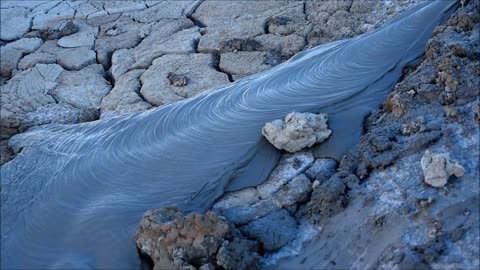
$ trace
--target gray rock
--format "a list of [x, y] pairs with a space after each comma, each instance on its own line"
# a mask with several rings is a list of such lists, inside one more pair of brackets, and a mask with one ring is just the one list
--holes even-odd
[[110, 58], [114, 51], [123, 48], [131, 48], [136, 46], [146, 34], [147, 26], [143, 24], [134, 22], [128, 17], [121, 17], [113, 22], [105, 23], [100, 26], [100, 30], [95, 43], [95, 49], [97, 52], [98, 61], [103, 65], [106, 70], [111, 66]]
[[65, 71], [58, 77], [58, 86], [48, 92], [53, 96], [54, 96], [56, 101], [62, 103], [67, 103], [77, 108], [87, 109], [90, 108], [98, 110], [100, 109], [100, 105], [102, 98], [110, 92], [111, 88], [110, 84], [103, 77], [104, 73], [103, 68], [99, 64], [95, 64], [86, 67], [78, 71]]
[[25, 53], [25, 54], [34, 52], [36, 50], [40, 47], [43, 43], [42, 39], [38, 38], [24, 38], [17, 40], [14, 42], [9, 43], [2, 48], [2, 50], [9, 49], [16, 49], [21, 51]]
[[260, 200], [260, 196], [256, 188], [247, 188], [234, 192], [228, 193], [222, 196], [212, 207], [214, 209], [223, 209], [242, 206], [243, 205], [250, 205], [255, 203]]
[[190, 9], [198, 4], [193, 0], [187, 1], [150, 1], [151, 3], [146, 3], [149, 8], [141, 11], [127, 12], [128, 16], [134, 19], [138, 22], [147, 23], [157, 22], [164, 19], [180, 19], [185, 17]]
[[233, 2], [226, 2], [208, 1], [201, 4], [192, 16], [196, 20], [207, 26], [207, 31], [201, 38], [198, 47], [199, 52], [211, 53], [220, 51], [223, 43], [233, 39], [249, 39], [265, 33], [265, 27], [267, 19], [278, 14], [280, 14], [286, 10], [296, 8], [298, 9], [303, 7], [303, 3], [299, 2], [284, 2], [270, 1], [250, 2], [245, 5], [239, 5]]
[[273, 17], [267, 20], [266, 25], [268, 28], [268, 32], [274, 34], [287, 36], [294, 33], [302, 36], [306, 36], [311, 30], [313, 25], [308, 22], [305, 17], [303, 6], [295, 6], [294, 8], [290, 9], [286, 12]]
[[287, 183], [296, 176], [302, 173], [313, 163], [314, 159], [312, 153], [308, 151], [301, 151], [294, 154], [289, 154], [283, 155], [277, 166], [271, 173], [266, 181], [258, 186], [257, 189], [262, 199], [270, 198], [272, 194], [279, 190], [281, 187]]
[[113, 22], [123, 15], [120, 13], [113, 14], [109, 14], [104, 10], [100, 10], [95, 12], [94, 12], [87, 15], [87, 23], [92, 26], [100, 26]]
[[346, 187], [341, 178], [335, 175], [323, 183], [315, 185], [311, 200], [307, 203], [307, 207], [306, 212], [309, 217], [316, 222], [320, 222], [326, 218], [329, 218], [339, 213], [346, 207], [347, 203], [345, 196], [345, 189]]
[[12, 72], [18, 65], [18, 64], [23, 56], [23, 52], [19, 50], [15, 49], [6, 49], [0, 51], [0, 55], [2, 59], [0, 63], [0, 76], [5, 77], [7, 78], [11, 76]]
[[327, 115], [323, 114], [301, 113], [290, 113], [285, 117], [285, 121], [281, 120], [276, 120], [272, 122], [266, 123], [262, 130], [262, 133], [268, 141], [274, 145], [278, 149], [283, 149], [289, 152], [295, 152], [307, 147], [311, 147], [316, 143], [320, 143], [326, 140], [331, 134], [331, 130], [328, 129], [327, 122]]
[[148, 7], [144, 4], [145, 3], [128, 0], [126, 1], [106, 1], [104, 7], [104, 8], [109, 14], [113, 14], [126, 12], [140, 10], [146, 9]]
[[82, 20], [86, 20], [90, 14], [91, 14], [95, 13], [99, 11], [99, 9], [89, 2], [80, 2], [75, 8], [76, 12], [74, 18], [77, 19]]
[[49, 28], [36, 31], [37, 35], [38, 36], [45, 40], [49, 40], [58, 39], [68, 35], [74, 34], [80, 30], [80, 27], [75, 23], [71, 20], [67, 20], [63, 22], [58, 26], [58, 29], [49, 29]]
[[260, 72], [267, 69], [272, 67], [264, 62], [267, 55], [267, 52], [237, 52], [235, 53], [231, 52], [221, 54], [220, 62], [219, 66], [222, 71], [229, 73], [233, 75], [241, 76], [245, 76]]
[[226, 217], [228, 221], [236, 225], [241, 225], [246, 224], [254, 220], [262, 217], [272, 212], [281, 208], [282, 206], [278, 201], [270, 200], [261, 200], [251, 205], [243, 205], [225, 209], [219, 208], [216, 209], [220, 214]]
[[465, 171], [463, 167], [457, 162], [451, 161], [448, 153], [434, 154], [433, 155], [428, 149], [424, 154], [421, 160], [421, 166], [424, 176], [424, 181], [429, 185], [435, 187], [440, 187], [445, 186], [447, 182], [451, 175], [455, 175], [457, 177], [463, 176]]
[[79, 48], [74, 48], [62, 50], [59, 50], [56, 59], [57, 59], [57, 63], [67, 70], [79, 70], [91, 64], [96, 64], [96, 56], [95, 52], [87, 47], [81, 47]]
[[153, 37], [142, 43], [134, 49], [134, 54], [136, 62], [134, 66], [136, 68], [145, 68], [149, 66], [154, 59], [166, 54], [191, 54], [195, 52], [195, 47], [200, 37], [199, 28], [195, 27], [187, 28], [171, 34], [166, 37], [162, 35], [177, 28], [182, 26], [183, 22], [179, 21], [169, 25], [170, 29], [162, 29], [160, 35], [157, 35], [157, 31], [151, 33], [149, 37]]
[[32, 29], [37, 30], [43, 30], [52, 31], [59, 30], [62, 25], [65, 21], [73, 19], [75, 12], [74, 8], [72, 8], [67, 2], [63, 1], [56, 5], [49, 7], [45, 7], [42, 13], [39, 9], [34, 17], [32, 25]]
[[307, 19], [315, 25], [307, 36], [309, 46], [314, 46], [320, 44], [354, 36], [370, 31], [376, 26], [381, 25], [400, 12], [410, 7], [414, 4], [420, 2], [416, 0], [412, 1], [397, 1], [393, 4], [388, 1], [378, 1], [372, 2], [357, 0], [350, 0], [346, 1], [307, 1], [305, 7], [305, 12]]
[[135, 242], [140, 251], [151, 258], [154, 264], [154, 269], [196, 269], [193, 265], [201, 265], [201, 269], [208, 269], [220, 267], [224, 269], [256, 269], [258, 256], [256, 242], [242, 238], [241, 234], [224, 218], [214, 213], [209, 211], [203, 215], [195, 213], [184, 216], [177, 208], [163, 208], [145, 213], [135, 237]]
[[18, 64], [18, 69], [21, 70], [25, 70], [31, 68], [32, 68], [37, 64], [41, 63], [42, 64], [52, 64], [56, 63], [56, 56], [49, 53], [40, 52], [36, 52], [31, 54], [30, 54], [23, 57]]
[[312, 184], [308, 178], [304, 174], [300, 174], [294, 178], [281, 188], [277, 192], [273, 194], [273, 199], [279, 202], [283, 207], [287, 207], [295, 204], [304, 202], [308, 197], [312, 190]]
[[249, 237], [257, 240], [262, 243], [265, 250], [268, 251], [274, 251], [279, 249], [294, 239], [298, 230], [296, 220], [284, 209], [275, 211], [244, 226], [239, 227], [241, 232]]
[[22, 37], [26, 33], [30, 30], [30, 26], [31, 18], [27, 17], [28, 9], [21, 7], [13, 7], [11, 8], [5, 8], [7, 9], [2, 8], [0, 11], [1, 24], [0, 29], [0, 39], [5, 40], [14, 40]]
[[140, 81], [140, 77], [145, 70], [133, 70], [126, 73], [117, 80], [112, 90], [102, 99], [101, 106], [101, 118], [107, 118], [124, 114], [143, 111], [152, 107], [151, 105], [143, 101], [139, 94], [141, 86]]
[[219, 249], [216, 257], [217, 265], [222, 267], [225, 269], [258, 269], [259, 267], [257, 263], [258, 258], [261, 257], [257, 253], [258, 248], [255, 242], [237, 237], [231, 241], [225, 240]]
[[32, 53], [36, 50], [42, 45], [43, 41], [38, 38], [23, 38], [8, 44], [2, 47], [0, 51], [0, 57], [2, 60], [0, 63], [0, 75], [3, 77], [10, 77], [14, 69], [16, 69], [22, 57], [26, 54]]
[[287, 59], [299, 52], [305, 47], [306, 43], [305, 38], [299, 35], [295, 34], [291, 34], [286, 36], [271, 34], [264, 34], [266, 35], [261, 35], [254, 38], [253, 40], [257, 41], [263, 48], [263, 50], [270, 51], [275, 51], [280, 53], [283, 57]]
[[83, 47], [84, 46], [92, 49], [95, 43], [95, 38], [98, 33], [98, 28], [90, 28], [92, 29], [85, 30], [71, 35], [65, 36], [61, 38], [57, 41], [57, 44], [62, 47], [67, 48]]
[[332, 176], [335, 172], [337, 167], [337, 163], [335, 160], [327, 158], [319, 158], [321, 159], [316, 159], [315, 161], [305, 173], [306, 176], [311, 179], [316, 179], [316, 177], [319, 181], [323, 181], [326, 180]]
[[[207, 89], [229, 83], [227, 75], [216, 71], [213, 67], [213, 56], [208, 54], [172, 55], [163, 56], [155, 60], [152, 65], [141, 77], [142, 84], [141, 93], [146, 100], [153, 105], [158, 106], [191, 97]], [[188, 84], [184, 86], [176, 86], [171, 83], [168, 76], [171, 72], [185, 76], [188, 80]]]
[[34, 67], [18, 73], [2, 87], [1, 96], [2, 103], [0, 116], [0, 128], [2, 132], [9, 130], [22, 131], [29, 127], [51, 123], [60, 123], [69, 124], [93, 120], [97, 118], [101, 99], [110, 91], [110, 86], [103, 77], [103, 69], [98, 65], [91, 65], [79, 71], [66, 71], [56, 64], [38, 64]]
[[115, 82], [124, 74], [130, 69], [135, 62], [135, 60], [130, 50], [126, 49], [121, 49], [115, 51], [112, 56], [112, 65], [110, 71]]
[[256, 188], [249, 188], [225, 194], [213, 205], [213, 209], [225, 216], [229, 221], [237, 225], [245, 224], [266, 215], [283, 207], [288, 207], [304, 201], [312, 191], [312, 186], [311, 182], [306, 176], [302, 174], [310, 165], [313, 161], [313, 157], [311, 153], [306, 151], [293, 154], [287, 154], [282, 157], [278, 166], [272, 172], [267, 180]]

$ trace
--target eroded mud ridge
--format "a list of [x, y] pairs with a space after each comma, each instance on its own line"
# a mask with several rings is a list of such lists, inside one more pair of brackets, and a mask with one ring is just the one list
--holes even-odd
[[[277, 162], [280, 154], [261, 137], [261, 128], [266, 122], [282, 118], [291, 111], [328, 112], [333, 134], [316, 152], [339, 159], [361, 134], [363, 116], [382, 103], [401, 76], [404, 67], [415, 62], [422, 54], [435, 26], [444, 21], [458, 7], [455, 2], [438, 1], [431, 3], [424, 3], [404, 13], [390, 24], [361, 36], [319, 46], [298, 54], [286, 62], [265, 72], [242, 79], [213, 91], [142, 113], [76, 125], [52, 125], [36, 128], [12, 138], [9, 143], [18, 156], [2, 168], [2, 267], [24, 267], [133, 268], [140, 264], [131, 238], [144, 211], [164, 205], [176, 204], [182, 211], [205, 211], [226, 190], [231, 191], [258, 184], [266, 178]], [[161, 35], [141, 34], [134, 45], [122, 45], [123, 51], [112, 49], [102, 52], [102, 48], [133, 41], [122, 34], [130, 31], [120, 28], [124, 10], [113, 12], [104, 4], [98, 17], [100, 28], [93, 36], [103, 34], [115, 37], [106, 41], [95, 39], [96, 64], [80, 69], [95, 73], [111, 67], [109, 79], [115, 83], [115, 88], [107, 94], [120, 96], [119, 100], [137, 100], [141, 111], [151, 106], [140, 99], [149, 96], [144, 86], [158, 87], [152, 78], [163, 71], [162, 65], [170, 62], [166, 49], [147, 47], [162, 44], [168, 45], [168, 41], [147, 40]], [[37, 76], [47, 87], [43, 105], [14, 112], [13, 107], [2, 112], [2, 123], [14, 133], [32, 125], [21, 124], [27, 114], [41, 108], [65, 105], [61, 100], [71, 100], [72, 94], [61, 90], [61, 77], [70, 72], [55, 59], [57, 64], [37, 64], [17, 74], [2, 86], [2, 93], [25, 93], [24, 81], [16, 76]], [[154, 106], [179, 100], [172, 92], [179, 92], [181, 97], [190, 97], [187, 86], [197, 80], [178, 72], [169, 72], [162, 77], [173, 90], [160, 95]], [[195, 53], [183, 55], [185, 63], [200, 62], [213, 66], [212, 73], [221, 70], [222, 53], [218, 67], [218, 54], [223, 50], [209, 43], [209, 39], [200, 38], [200, 42], [193, 42], [193, 51], [213, 46], [210, 56]], [[193, 31], [203, 37], [223, 33], [207, 32], [202, 35], [197, 28], [218, 22], [200, 16], [202, 8], [217, 3], [213, 1], [194, 5], [193, 11], [185, 7], [182, 11], [196, 26], [168, 32], [167, 36]], [[231, 57], [238, 57], [237, 48], [249, 52], [249, 48], [257, 46], [254, 41], [230, 39], [220, 44], [233, 48]], [[98, 97], [87, 95], [92, 101], [85, 101], [86, 105], [70, 105], [76, 110], [98, 113]], [[74, 26], [62, 25], [55, 31], [30, 33], [44, 39], [55, 38]], [[267, 24], [269, 31], [288, 31], [288, 19], [276, 18]], [[79, 32], [78, 36], [67, 35], [67, 39], [56, 41], [60, 45], [87, 41], [88, 33]], [[149, 17], [143, 14], [131, 19], [139, 23]], [[121, 85], [132, 89], [124, 98]], [[110, 20], [115, 21], [111, 28], [101, 29]], [[144, 41], [147, 50], [136, 51]], [[113, 101], [112, 112], [119, 108]], [[125, 66], [115, 65], [115, 58]], [[316, 211], [311, 206], [304, 211]], [[177, 71], [186, 65], [180, 63]], [[98, 78], [107, 85], [105, 78]], [[2, 47], [13, 46], [11, 42]], [[346, 192], [340, 188], [338, 194]]]

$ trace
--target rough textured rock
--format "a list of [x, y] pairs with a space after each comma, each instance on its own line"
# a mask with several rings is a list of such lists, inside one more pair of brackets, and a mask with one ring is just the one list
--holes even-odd
[[93, 28], [86, 30], [73, 34], [65, 36], [59, 39], [57, 42], [58, 45], [65, 48], [72, 48], [85, 46], [86, 47], [93, 48], [93, 47], [95, 43], [95, 38], [98, 33], [98, 29], [96, 28]]
[[61, 38], [75, 33], [79, 31], [80, 27], [75, 23], [71, 20], [66, 20], [59, 25], [58, 28], [50, 29], [42, 29], [32, 33], [32, 34], [41, 38], [44, 40], [52, 40]]
[[240, 76], [240, 77], [249, 75], [260, 72], [267, 69], [272, 66], [266, 63], [267, 52], [238, 52], [236, 53], [224, 53], [221, 55], [219, 67], [223, 71], [230, 74]]
[[249, 39], [265, 33], [265, 28], [266, 22], [271, 16], [292, 11], [296, 13], [302, 11], [303, 3], [299, 2], [283, 2], [269, 1], [240, 3], [230, 2], [207, 1], [201, 4], [192, 16], [196, 20], [200, 22], [207, 27], [207, 31], [201, 38], [199, 44], [199, 51], [209, 53], [223, 50], [224, 43], [235, 39]]
[[98, 65], [92, 65], [78, 72], [66, 71], [56, 64], [38, 64], [33, 68], [22, 71], [2, 86], [1, 99], [1, 115], [0, 119], [1, 129], [14, 129], [18, 132], [30, 127], [50, 123], [76, 123], [95, 119], [98, 115], [98, 111], [101, 99], [110, 91], [110, 86], [103, 77], [103, 69]]
[[246, 225], [239, 228], [241, 232], [248, 236], [250, 238], [256, 239], [262, 243], [265, 251], [274, 251], [284, 246], [296, 237], [297, 229], [297, 223], [293, 217], [284, 209], [282, 209], [271, 213], [261, 218], [257, 219]]
[[2, 60], [0, 64], [0, 76], [7, 78], [11, 76], [12, 71], [17, 68], [18, 65], [24, 55], [32, 53], [36, 50], [42, 45], [43, 41], [38, 38], [23, 38], [13, 42], [12, 42], [2, 47], [0, 51], [0, 56]]
[[427, 150], [423, 156], [420, 163], [424, 175], [424, 179], [425, 183], [434, 187], [442, 187], [446, 185], [448, 180], [452, 174], [456, 176], [456, 177], [460, 177], [464, 175], [464, 169], [461, 165], [456, 162], [452, 162], [448, 154], [444, 153], [438, 154], [432, 153]]
[[257, 269], [257, 242], [244, 239], [238, 231], [227, 221], [213, 212], [208, 212], [203, 215], [195, 213], [184, 216], [177, 208], [164, 208], [147, 212], [141, 222], [140, 227], [135, 236], [135, 241], [140, 251], [151, 258], [154, 264], [154, 269], [201, 269], [210, 269], [218, 267], [225, 269]]
[[58, 45], [57, 44], [56, 40], [48, 40], [37, 50], [20, 61], [19, 65], [19, 69], [25, 69], [33, 66], [37, 63], [42, 63], [46, 64], [51, 63], [56, 63], [66, 70], [79, 70], [89, 65], [97, 63], [96, 54], [92, 49], [87, 46], [86, 47], [64, 48]]
[[293, 208], [297, 203], [301, 203], [307, 199], [312, 190], [312, 185], [310, 180], [303, 174], [314, 161], [312, 153], [305, 151], [292, 154], [284, 155], [275, 169], [271, 173], [266, 181], [255, 188], [250, 188], [228, 193], [218, 199], [212, 208], [224, 216], [231, 222], [236, 225], [244, 225], [269, 214], [282, 208]]
[[127, 17], [120, 17], [120, 18], [112, 22], [100, 25], [100, 30], [95, 43], [95, 49], [97, 52], [97, 59], [107, 70], [111, 65], [111, 56], [115, 50], [125, 48], [131, 48], [137, 46], [143, 37], [145, 37], [148, 30], [148, 26], [140, 23], [136, 23]]
[[28, 9], [23, 7], [19, 7], [3, 8], [3, 2], [1, 11], [0, 9], [1, 15], [1, 20], [0, 39], [5, 40], [14, 40], [22, 37], [26, 33], [30, 30], [30, 24], [31, 18], [28, 17]]
[[320, 158], [322, 159], [317, 159], [305, 173], [306, 176], [311, 179], [318, 179], [322, 180], [322, 181], [330, 178], [335, 172], [337, 167], [337, 163], [335, 160], [327, 158]]
[[285, 117], [285, 121], [281, 120], [277, 120], [267, 123], [262, 130], [262, 133], [268, 141], [274, 145], [278, 149], [283, 149], [289, 152], [295, 152], [307, 147], [311, 147], [316, 143], [320, 143], [326, 140], [330, 135], [332, 131], [328, 129], [327, 122], [327, 115], [323, 114], [301, 113], [290, 113]]
[[[49, 92], [55, 99], [58, 103], [67, 103], [79, 109], [93, 109], [98, 111], [100, 108], [100, 104], [103, 97], [111, 91], [111, 85], [103, 78], [103, 70], [101, 66], [96, 64], [87, 67], [77, 72], [67, 71], [62, 72], [58, 79], [59, 85]], [[78, 83], [71, 84], [72, 81]]]
[[285, 36], [272, 34], [264, 34], [266, 35], [261, 35], [254, 38], [253, 40], [257, 41], [261, 45], [264, 50], [272, 52], [277, 52], [286, 60], [293, 56], [295, 54], [301, 51], [306, 45], [305, 38], [299, 35], [295, 34], [290, 34]]
[[[227, 83], [228, 83], [228, 76], [215, 70], [213, 66], [214, 59], [212, 55], [208, 54], [192, 54], [188, 55], [166, 55], [155, 60], [152, 65], [141, 77], [142, 85], [140, 93], [150, 103], [157, 106], [167, 104], [194, 96], [204, 90]], [[169, 74], [173, 72], [179, 75], [185, 76], [188, 80], [188, 84], [180, 86], [175, 86], [169, 79]]]
[[18, 64], [17, 68], [20, 70], [25, 70], [31, 68], [32, 68], [37, 64], [55, 64], [56, 62], [56, 56], [48, 53], [38, 52], [30, 54], [22, 58]]
[[94, 51], [86, 47], [81, 47], [79, 48], [75, 48], [67, 49], [59, 51], [56, 57], [57, 63], [65, 69], [70, 70], [79, 70], [87, 66], [92, 64], [96, 64], [96, 55]]
[[311, 152], [305, 151], [301, 151], [296, 153], [283, 155], [279, 162], [277, 166], [270, 174], [268, 178], [264, 183], [260, 184], [257, 188], [259, 192], [262, 199], [268, 198], [269, 197], [296, 176], [302, 173], [313, 163], [314, 159]]
[[111, 91], [102, 99], [101, 106], [101, 118], [106, 118], [136, 112], [144, 111], [152, 107], [151, 105], [147, 103], [139, 96], [140, 88], [141, 88], [140, 77], [143, 74], [144, 70], [132, 70], [124, 75], [116, 81], [115, 85]]
[[372, 30], [381, 25], [388, 20], [419, 1], [414, 0], [378, 1], [373, 2], [358, 0], [348, 0], [344, 1], [307, 1], [305, 7], [305, 12], [307, 16], [307, 20], [314, 24], [313, 29], [308, 33], [307, 38], [309, 47], [324, 43], [355, 36]]

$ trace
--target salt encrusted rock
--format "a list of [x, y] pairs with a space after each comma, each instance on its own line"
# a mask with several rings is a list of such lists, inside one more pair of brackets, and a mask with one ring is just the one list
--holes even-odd
[[331, 177], [335, 172], [337, 167], [337, 163], [335, 160], [328, 158], [322, 158], [315, 160], [315, 161], [305, 173], [305, 175], [311, 179], [320, 178], [322, 179], [320, 180], [325, 180]]
[[424, 176], [424, 181], [429, 185], [435, 187], [441, 187], [445, 186], [447, 182], [451, 175], [455, 175], [456, 177], [460, 177], [464, 175], [464, 168], [457, 162], [451, 161], [448, 153], [433, 154], [427, 149], [421, 160], [421, 166]]
[[327, 122], [327, 114], [300, 113], [294, 112], [289, 114], [285, 117], [285, 121], [281, 120], [277, 120], [267, 123], [262, 130], [262, 133], [270, 143], [272, 143], [276, 148], [285, 150], [289, 152], [295, 152], [307, 147], [311, 147], [316, 143], [320, 143], [326, 140], [331, 135], [332, 131], [328, 129]]
[[291, 241], [295, 238], [298, 230], [296, 220], [284, 209], [280, 209], [280, 210], [273, 212], [246, 225], [239, 228], [242, 232], [250, 238], [258, 239], [263, 245], [264, 250], [269, 251], [274, 251], [279, 249]]
[[135, 241], [140, 251], [151, 258], [154, 264], [154, 269], [197, 269], [194, 267], [200, 265], [200, 269], [214, 269], [218, 268], [229, 269], [256, 269], [258, 256], [257, 251], [257, 245], [255, 241], [245, 239], [225, 218], [209, 211], [203, 215], [195, 213], [184, 216], [178, 208], [169, 207], [146, 212], [141, 222], [140, 227], [135, 236]]
[[279, 162], [277, 166], [271, 173], [267, 180], [263, 183], [258, 186], [257, 189], [262, 199], [265, 199], [270, 197], [284, 185], [296, 176], [304, 172], [313, 162], [314, 158], [311, 152], [306, 151], [302, 151], [297, 153], [284, 155]]
[[312, 153], [307, 151], [303, 151], [295, 154], [285, 154], [280, 161], [278, 165], [272, 172], [267, 180], [263, 183], [255, 188], [248, 188], [226, 194], [222, 197], [213, 205], [213, 209], [218, 212], [236, 225], [244, 225], [269, 214], [282, 208], [287, 208], [305, 200], [312, 191], [312, 185], [309, 179], [303, 173], [312, 163], [314, 159]]

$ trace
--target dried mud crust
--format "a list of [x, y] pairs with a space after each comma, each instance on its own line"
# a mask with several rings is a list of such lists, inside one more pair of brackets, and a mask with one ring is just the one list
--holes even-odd
[[[392, 2], [377, 1], [374, 5], [367, 5], [361, 0], [335, 1], [256, 1], [241, 5], [236, 1], [94, 1], [7, 1], [0, 2], [2, 25], [0, 40], [2, 62], [0, 68], [1, 97], [3, 110], [0, 116], [0, 142], [1, 164], [13, 158], [15, 154], [8, 148], [8, 138], [31, 127], [51, 123], [77, 123], [138, 112], [193, 96], [207, 89], [217, 87], [280, 64], [305, 48], [370, 31], [420, 0], [400, 0]], [[21, 85], [31, 83], [31, 77], [24, 74], [36, 73], [37, 65], [59, 65], [64, 71], [79, 79], [60, 82], [65, 85], [57, 94], [76, 85], [89, 76], [83, 71], [93, 64], [100, 64], [98, 84], [103, 84], [107, 79], [110, 91], [89, 87], [86, 94], [103, 100], [100, 105], [78, 108], [62, 99], [54, 100], [48, 96], [51, 85], [47, 85], [47, 91], [25, 91]], [[17, 111], [6, 105], [15, 99], [22, 111]], [[40, 116], [25, 124], [25, 119], [32, 113]], [[185, 77], [179, 80], [168, 75], [175, 74]]]

